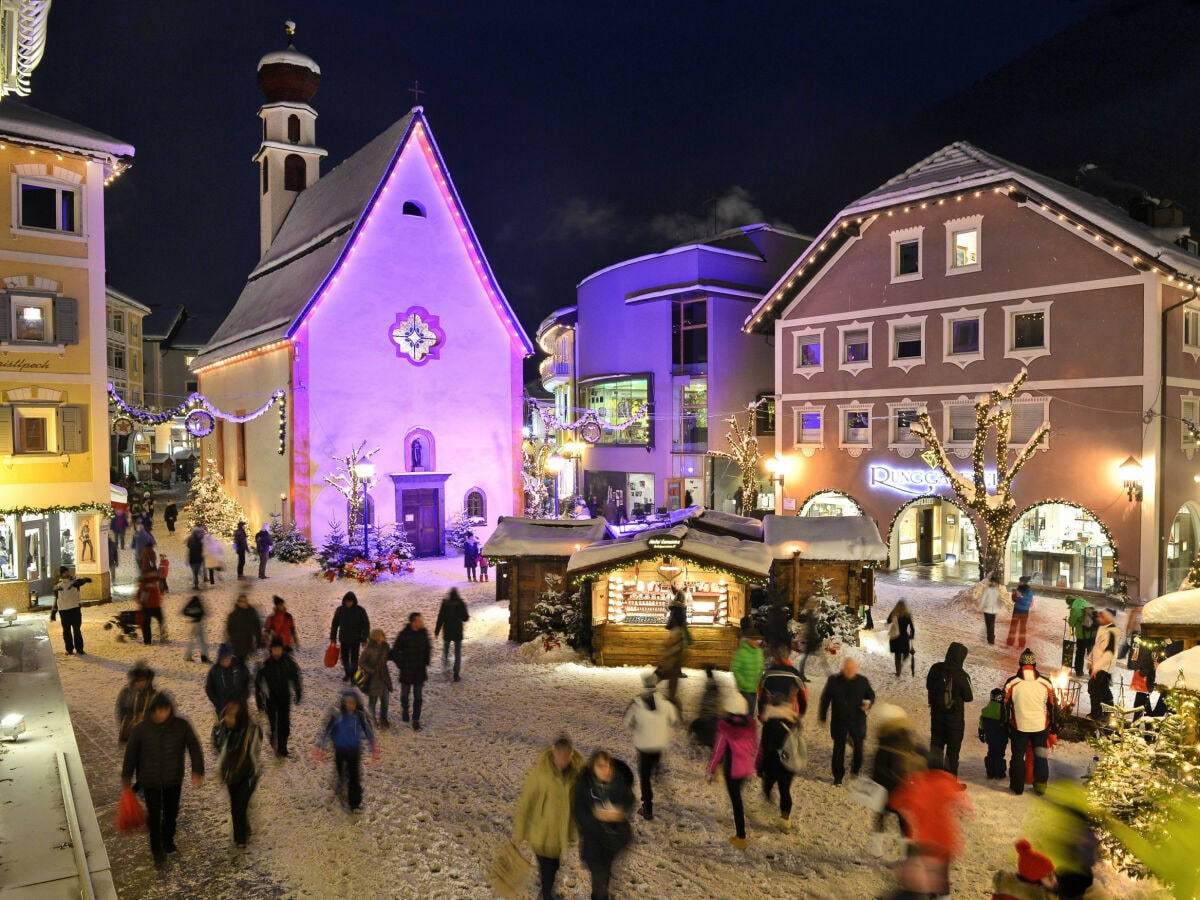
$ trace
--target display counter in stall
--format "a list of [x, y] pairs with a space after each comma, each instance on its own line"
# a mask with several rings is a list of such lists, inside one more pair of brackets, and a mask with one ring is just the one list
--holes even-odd
[[509, 640], [521, 642], [532, 639], [526, 627], [529, 616], [547, 588], [547, 576], [565, 578], [568, 561], [572, 553], [584, 546], [603, 540], [606, 534], [606, 524], [602, 518], [578, 520], [535, 519], [501, 517], [494, 531], [481, 550], [493, 567], [497, 601], [509, 603], [510, 617]]
[[599, 665], [655, 665], [666, 640], [666, 624], [674, 587], [683, 592], [691, 642], [684, 653], [684, 666], [727, 668], [740, 636], [739, 621], [747, 613], [750, 590], [768, 581], [771, 557], [763, 543], [704, 533], [681, 524], [670, 529], [645, 532], [634, 537], [585, 547], [573, 554], [566, 570], [572, 584], [584, 584], [590, 604], [593, 657]]
[[828, 579], [826, 591], [852, 607], [872, 606], [874, 599], [874, 568], [887, 565], [888, 549], [872, 519], [861, 516], [802, 517], [767, 515], [763, 521], [763, 541], [772, 557], [772, 580], [776, 587], [784, 592], [792, 607], [793, 616], [797, 617], [809, 598], [820, 591], [823, 579]]

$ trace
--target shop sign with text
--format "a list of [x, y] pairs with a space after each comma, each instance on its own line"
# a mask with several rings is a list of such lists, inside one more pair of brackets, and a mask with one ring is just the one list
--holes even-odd
[[[868, 467], [868, 486], [874, 490], [889, 490], [916, 496], [932, 493], [939, 488], [949, 486], [949, 480], [943, 472], [938, 469], [898, 468], [882, 464], [873, 464]], [[997, 474], [995, 469], [985, 469], [985, 482], [987, 487], [995, 489], [997, 483]], [[961, 475], [971, 481], [974, 476], [970, 470], [959, 470]]]

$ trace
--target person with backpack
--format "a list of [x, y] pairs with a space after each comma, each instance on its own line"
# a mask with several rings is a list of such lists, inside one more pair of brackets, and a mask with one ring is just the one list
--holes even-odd
[[1074, 674], [1082, 676], [1086, 673], [1086, 658], [1092, 647], [1096, 635], [1097, 625], [1096, 610], [1081, 597], [1068, 595], [1065, 600], [1069, 610], [1067, 623], [1072, 632], [1075, 642], [1073, 664]]
[[345, 806], [350, 813], [361, 809], [362, 799], [361, 774], [361, 754], [364, 741], [371, 748], [373, 762], [378, 761], [378, 748], [374, 731], [364, 709], [358, 692], [352, 688], [342, 690], [339, 705], [327, 718], [318, 737], [317, 745], [314, 749], [314, 757], [319, 763], [325, 760], [327, 747], [333, 745], [338, 797], [344, 798]]
[[639, 781], [641, 792], [641, 804], [637, 813], [647, 820], [653, 820], [653, 792], [652, 779], [661, 761], [662, 754], [670, 744], [671, 728], [680, 724], [678, 711], [673, 704], [664, 702], [654, 694], [659, 679], [652, 670], [642, 674], [644, 691], [631, 702], [624, 715], [624, 724], [632, 730], [634, 743], [638, 756]]
[[726, 697], [725, 704], [726, 716], [717, 721], [717, 735], [707, 768], [707, 781], [711, 783], [719, 766], [722, 770], [734, 818], [735, 833], [730, 839], [730, 843], [739, 850], [746, 850], [747, 841], [742, 793], [743, 782], [754, 772], [758, 746], [757, 728], [753, 719], [749, 718], [747, 701], [738, 693]]
[[978, 730], [979, 740], [987, 745], [987, 753], [985, 757], [985, 772], [988, 780], [1001, 780], [1007, 775], [1006, 756], [1009, 740], [1008, 726], [1005, 722], [1003, 709], [1004, 693], [1003, 688], [993, 688], [990, 693], [989, 701], [983, 708], [979, 717]]
[[116, 537], [120, 549], [126, 549], [126, 533], [128, 528], [129, 520], [128, 516], [123, 509], [118, 509], [114, 515], [112, 521], [112, 530]]
[[244, 698], [230, 701], [221, 712], [221, 719], [213, 726], [212, 743], [218, 755], [216, 769], [229, 794], [234, 842], [239, 849], [245, 849], [249, 836], [248, 805], [259, 780], [262, 734], [260, 726], [250, 718]]
[[182, 610], [182, 615], [192, 623], [184, 656], [185, 660], [190, 662], [194, 660], [194, 648], [199, 645], [201, 662], [209, 664], [208, 647], [205, 624], [206, 610], [199, 594], [194, 594], [184, 606]]
[[286, 652], [286, 648], [279, 636], [271, 639], [269, 655], [258, 668], [255, 678], [255, 699], [257, 709], [266, 711], [269, 725], [269, 739], [277, 757], [285, 758], [289, 757], [288, 742], [290, 735], [290, 711], [293, 696], [297, 706], [301, 701], [301, 674], [293, 654]]
[[889, 649], [894, 657], [896, 678], [901, 677], [903, 664], [910, 656], [912, 652], [912, 640], [915, 635], [915, 629], [910, 611], [905, 600], [901, 599], [889, 614], [886, 620], [888, 627]]
[[960, 750], [965, 731], [965, 703], [973, 702], [973, 685], [963, 666], [969, 648], [958, 642], [952, 642], [947, 650], [944, 661], [933, 663], [927, 675], [926, 684], [930, 713], [930, 753], [939, 766], [957, 777]]
[[343, 682], [349, 683], [357, 670], [360, 648], [368, 639], [370, 631], [369, 617], [364, 609], [358, 605], [357, 597], [351, 590], [344, 594], [342, 601], [332, 620], [330, 630], [330, 643], [340, 643], [341, 647], [340, 655], [344, 673]]
[[1088, 692], [1091, 703], [1090, 717], [1094, 720], [1101, 720], [1104, 716], [1103, 705], [1113, 705], [1113, 696], [1111, 687], [1112, 673], [1115, 667], [1119, 636], [1115, 623], [1116, 609], [1107, 608], [1098, 611], [1098, 625], [1091, 653], [1089, 672]]
[[764, 667], [764, 658], [761, 636], [752, 626], [742, 629], [739, 644], [732, 657], [730, 667], [738, 692], [746, 698], [750, 716], [755, 715], [757, 707], [757, 694]]
[[1037, 671], [1036, 656], [1028, 647], [1024, 649], [1019, 659], [1019, 672], [1005, 683], [1004, 690], [1005, 717], [1010, 729], [1010, 746], [1009, 783], [1011, 792], [1019, 796], [1024, 793], [1025, 771], [1024, 761], [1027, 747], [1032, 745], [1034, 749], [1034, 791], [1040, 795], [1045, 792], [1049, 779], [1048, 747], [1050, 734], [1057, 731], [1058, 710], [1053, 684]]
[[221, 644], [218, 650], [218, 661], [211, 666], [206, 679], [205, 692], [218, 716], [231, 700], [243, 700], [249, 696], [249, 674], [241, 659], [237, 658], [228, 644]]
[[1019, 579], [1018, 587], [1013, 590], [1011, 596], [1013, 609], [1006, 639], [1007, 646], [1020, 646], [1025, 643], [1028, 620], [1034, 598], [1033, 591], [1030, 585], [1030, 576], [1022, 575]]
[[790, 817], [793, 805], [791, 789], [793, 779], [807, 761], [801, 733], [802, 724], [791, 699], [781, 694], [769, 694], [764, 697], [759, 718], [762, 722], [760, 758], [761, 785], [764, 797], [769, 801], [775, 785], [779, 787], [780, 830], [786, 834], [791, 830]]

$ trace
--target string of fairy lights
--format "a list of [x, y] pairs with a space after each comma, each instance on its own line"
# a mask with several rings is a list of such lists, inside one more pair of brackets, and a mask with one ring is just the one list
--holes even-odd
[[199, 392], [194, 392], [173, 408], [165, 410], [154, 410], [129, 404], [118, 392], [110, 381], [107, 386], [110, 400], [117, 410], [116, 419], [125, 418], [144, 425], [161, 425], [183, 416], [188, 432], [195, 437], [205, 437], [213, 431], [217, 419], [235, 424], [250, 422], [264, 415], [274, 407], [278, 406], [278, 455], [285, 455], [287, 448], [287, 392], [281, 389], [275, 390], [267, 401], [254, 411], [242, 414], [229, 413], [218, 408]]

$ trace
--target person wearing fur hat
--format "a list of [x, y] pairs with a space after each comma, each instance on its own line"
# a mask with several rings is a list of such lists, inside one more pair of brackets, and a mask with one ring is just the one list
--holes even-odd
[[1113, 705], [1113, 698], [1111, 686], [1112, 675], [1116, 661], [1119, 634], [1115, 624], [1116, 610], [1111, 608], [1098, 610], [1097, 617], [1099, 623], [1091, 652], [1089, 672], [1088, 692], [1091, 703], [1090, 717], [1095, 721], [1104, 718], [1103, 705]]
[[327, 748], [333, 744], [338, 795], [350, 812], [359, 811], [362, 801], [361, 774], [361, 755], [363, 742], [370, 746], [373, 762], [378, 761], [378, 748], [374, 731], [362, 705], [360, 696], [356, 690], [350, 688], [342, 691], [338, 707], [326, 719], [313, 752], [314, 758], [319, 762], [325, 761]]
[[742, 784], [754, 771], [758, 745], [757, 727], [753, 719], [749, 717], [747, 701], [739, 693], [726, 696], [725, 707], [726, 715], [718, 721], [716, 738], [707, 768], [707, 780], [711, 783], [718, 768], [722, 768], [731, 804], [735, 827], [735, 835], [730, 838], [730, 842], [739, 849], [746, 849], [747, 842], [742, 794]]
[[1009, 771], [1010, 790], [1017, 795], [1023, 794], [1025, 781], [1024, 761], [1027, 747], [1032, 744], [1034, 751], [1034, 788], [1037, 793], [1044, 793], [1049, 779], [1048, 742], [1050, 733], [1057, 730], [1057, 707], [1054, 688], [1049, 679], [1039, 673], [1036, 667], [1036, 655], [1026, 647], [1019, 659], [1019, 672], [1006, 682], [1004, 689], [1004, 704], [1010, 729], [1011, 749]]
[[632, 730], [635, 747], [638, 753], [638, 770], [641, 798], [641, 804], [637, 813], [648, 820], [653, 819], [653, 793], [652, 778], [660, 763], [662, 755], [670, 743], [672, 728], [680, 723], [678, 711], [675, 706], [656, 697], [655, 691], [658, 680], [653, 670], [642, 673], [643, 692], [632, 700], [624, 715], [624, 724]]
[[994, 874], [992, 900], [1047, 900], [1058, 896], [1054, 863], [1049, 857], [1033, 849], [1028, 840], [1020, 839], [1015, 842], [1018, 859], [1017, 872], [999, 871]]
[[871, 779], [888, 791], [888, 798], [883, 809], [876, 812], [873, 830], [868, 845], [868, 854], [877, 858], [883, 855], [886, 817], [889, 812], [895, 815], [900, 825], [901, 833], [907, 837], [908, 831], [901, 813], [890, 803], [894, 793], [909, 775], [926, 768], [926, 754], [916, 743], [914, 724], [902, 708], [892, 704], [879, 704], [874, 712], [875, 731], [878, 743], [871, 770]]
[[269, 728], [269, 740], [278, 757], [285, 758], [289, 756], [288, 743], [290, 735], [290, 711], [293, 693], [297, 705], [301, 699], [301, 672], [293, 654], [287, 652], [281, 637], [272, 638], [268, 656], [258, 668], [255, 678], [255, 699], [257, 708], [267, 713]]

